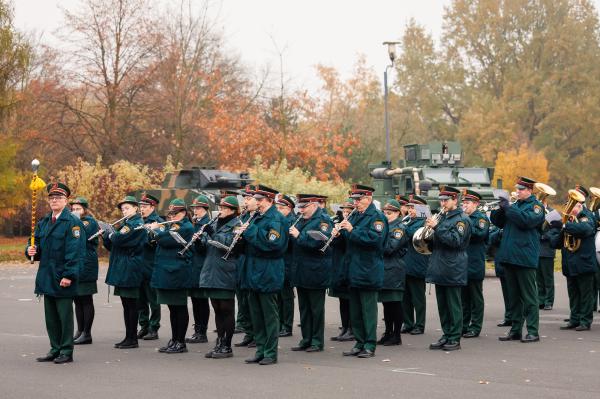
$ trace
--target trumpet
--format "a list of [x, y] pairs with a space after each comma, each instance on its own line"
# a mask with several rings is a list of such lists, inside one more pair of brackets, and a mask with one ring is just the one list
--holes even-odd
[[[237, 232], [234, 236], [232, 241], [226, 252], [222, 258], [223, 260], [227, 260], [235, 246], [241, 237], [242, 236], [242, 232]], [[251, 211], [248, 220], [244, 223], [249, 225], [250, 224], [257, 213], [256, 211]]]
[[484, 213], [495, 210], [499, 209], [499, 205], [500, 201], [498, 200], [496, 201], [486, 202], [477, 206], [477, 210]]
[[220, 214], [219, 212], [214, 218], [210, 219], [207, 223], [202, 226], [201, 226], [200, 230], [193, 235], [190, 241], [186, 244], [182, 250], [177, 253], [180, 255], [184, 255], [186, 251], [190, 248], [199, 237], [203, 234], [206, 227], [213, 224], [218, 218]]
[[[432, 253], [431, 246], [431, 241], [433, 240], [433, 236], [434, 232], [433, 228], [427, 226], [423, 226], [416, 230], [415, 234], [413, 236], [412, 243], [415, 250], [417, 252], [424, 255], [429, 255]], [[432, 219], [439, 223], [441, 218], [445, 213], [445, 211], [442, 211], [432, 216]]]
[[[571, 221], [576, 223], [578, 222], [577, 218], [572, 216], [571, 213], [573, 209], [577, 203], [585, 201], [585, 197], [581, 192], [572, 189], [568, 191], [569, 198], [565, 206], [562, 217], [563, 226], [566, 222]], [[576, 252], [579, 248], [581, 244], [581, 239], [573, 237], [571, 234], [565, 233], [564, 238], [563, 244], [564, 248], [571, 252]]]
[[[325, 253], [325, 252], [331, 244], [335, 236], [333, 230], [331, 235], [325, 244], [320, 250], [321, 252]], [[347, 220], [354, 214], [357, 209], [358, 208], [354, 208], [347, 217], [344, 218], [343, 221]], [[339, 230], [339, 223], [334, 226], [334, 230]]]
[[[105, 230], [101, 228], [98, 231], [88, 238], [88, 241], [90, 241], [94, 239], [105, 232]], [[114, 226], [121, 222], [125, 220], [129, 217], [125, 216], [120, 219], [112, 223], [108, 224], [110, 226]]]

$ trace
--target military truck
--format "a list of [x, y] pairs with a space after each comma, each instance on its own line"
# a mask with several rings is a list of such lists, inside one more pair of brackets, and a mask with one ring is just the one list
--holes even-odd
[[[460, 188], [469, 188], [481, 194], [484, 201], [488, 202], [497, 200], [496, 189], [491, 186], [494, 173], [494, 168], [472, 167], [463, 167], [463, 155], [460, 143], [456, 141], [435, 141], [427, 144], [412, 144], [404, 146], [404, 159], [400, 161], [399, 167], [393, 168], [391, 162], [383, 162], [379, 164], [369, 164], [370, 175], [372, 179], [372, 184], [375, 189], [374, 198], [383, 204], [387, 199], [399, 196], [419, 195], [426, 199], [432, 211], [438, 210], [439, 206], [438, 197], [440, 186], [448, 185]], [[498, 190], [503, 185], [500, 179], [497, 183]]]
[[160, 216], [167, 216], [169, 202], [175, 198], [181, 198], [188, 204], [192, 203], [194, 198], [201, 194], [206, 195], [211, 203], [212, 210], [214, 210], [222, 195], [227, 195], [226, 192], [234, 193], [253, 181], [247, 172], [238, 173], [216, 169], [209, 167], [193, 167], [190, 169], [183, 169], [166, 175], [159, 189], [155, 189], [139, 190], [129, 193], [139, 199], [145, 193], [152, 195], [160, 200], [157, 211]]

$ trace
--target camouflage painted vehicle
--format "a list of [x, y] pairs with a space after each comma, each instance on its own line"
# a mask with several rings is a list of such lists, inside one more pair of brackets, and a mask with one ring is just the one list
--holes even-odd
[[[419, 195], [425, 198], [433, 212], [439, 208], [438, 194], [440, 186], [447, 185], [463, 188], [469, 188], [481, 194], [485, 203], [497, 200], [496, 189], [491, 186], [494, 173], [494, 168], [472, 167], [462, 167], [463, 156], [460, 142], [448, 142], [436, 141], [424, 145], [412, 144], [404, 146], [404, 157], [398, 168], [392, 168], [391, 162], [384, 162], [380, 164], [370, 164], [369, 168], [373, 186], [376, 190], [373, 198], [383, 203], [388, 199], [400, 196]], [[497, 187], [501, 188], [502, 183], [500, 179], [497, 183]]]
[[166, 175], [159, 189], [155, 189], [139, 190], [129, 193], [139, 199], [143, 193], [151, 194], [160, 200], [157, 212], [162, 216], [166, 215], [169, 203], [172, 199], [177, 198], [185, 199], [186, 204], [191, 204], [194, 198], [201, 194], [206, 195], [211, 203], [211, 209], [214, 210], [222, 195], [226, 195], [225, 192], [236, 192], [252, 182], [248, 173], [244, 172], [238, 173], [208, 168], [193, 167], [190, 169], [183, 169]]

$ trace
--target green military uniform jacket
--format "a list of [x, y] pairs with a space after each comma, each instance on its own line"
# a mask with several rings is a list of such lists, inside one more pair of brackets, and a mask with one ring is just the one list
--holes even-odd
[[[53, 225], [51, 221], [52, 217], [51, 212], [38, 222], [34, 231], [35, 245], [37, 249], [35, 260], [40, 260], [35, 282], [35, 294], [56, 297], [71, 297], [76, 296], [79, 273], [82, 267], [85, 256], [86, 234], [80, 220], [74, 216], [65, 207]], [[60, 281], [64, 278], [70, 279], [72, 284], [68, 287], [60, 287]]]
[[498, 227], [503, 229], [501, 244], [496, 255], [496, 261], [522, 267], [533, 268], [537, 268], [539, 259], [540, 247], [540, 237], [539, 228], [543, 224], [545, 216], [543, 205], [537, 199], [532, 195], [524, 200], [519, 200], [505, 209], [500, 208], [491, 212], [491, 221]]
[[[201, 272], [203, 268], [207, 254], [207, 248], [205, 244], [206, 239], [207, 235], [203, 233], [203, 237], [198, 239], [194, 243], [192, 253], [193, 255], [192, 262], [191, 281], [190, 286], [194, 288], [198, 287], [200, 279]], [[207, 211], [207, 214], [199, 220], [194, 223], [194, 233], [198, 231], [211, 220]], [[208, 227], [205, 228], [205, 232]]]
[[142, 225], [143, 221], [141, 215], [137, 214], [126, 220], [120, 229], [108, 237], [104, 237], [103, 242], [104, 247], [110, 251], [109, 266], [105, 282], [109, 285], [126, 288], [136, 288], [141, 285], [143, 273], [143, 246], [147, 239], [147, 233], [145, 229], [134, 230], [135, 228]]
[[240, 284], [242, 289], [247, 289], [262, 293], [275, 293], [281, 290], [283, 286], [285, 265], [283, 258], [288, 245], [289, 227], [284, 217], [273, 205], [263, 214], [256, 216], [243, 234], [245, 243], [243, 259], [240, 274]]
[[168, 231], [176, 232], [188, 243], [194, 233], [194, 227], [188, 218], [184, 217], [183, 219], [170, 225], [169, 229], [162, 231], [158, 231], [156, 237], [157, 247], [155, 257], [154, 269], [151, 280], [151, 287], [159, 289], [181, 289], [197, 287], [198, 282], [191, 282], [192, 270], [192, 259], [193, 255], [192, 251], [186, 251], [182, 256], [177, 253], [183, 249], [183, 245], [176, 241]]
[[[566, 222], [563, 229], [552, 228], [548, 234], [550, 235], [553, 248], [561, 249], [562, 259], [562, 268], [563, 274], [567, 277], [574, 277], [578, 275], [590, 273], [595, 273], [598, 269], [595, 253], [595, 219], [591, 211], [585, 208], [577, 215], [578, 222]], [[573, 237], [582, 240], [578, 250], [574, 252], [569, 251], [563, 247], [565, 232], [573, 236]]]
[[403, 258], [407, 251], [408, 237], [405, 230], [405, 226], [399, 217], [389, 224], [389, 231], [388, 236], [384, 250], [384, 277], [382, 289], [391, 290], [404, 290], [406, 277], [405, 264]]
[[[86, 247], [84, 260], [81, 264], [81, 268], [79, 274], [78, 282], [95, 282], [98, 278], [98, 260], [97, 249], [99, 242], [99, 238], [97, 237], [90, 241], [85, 240]], [[97, 222], [93, 217], [86, 215], [81, 218], [81, 222], [87, 238], [91, 236], [97, 232], [99, 228]]]
[[[143, 249], [143, 276], [145, 280], [150, 280], [152, 275], [154, 265], [154, 261], [156, 249], [156, 240], [149, 235], [148, 234], [148, 239], [144, 242]], [[164, 221], [154, 210], [148, 217], [144, 219], [143, 224], [150, 224], [155, 222], [160, 223]]]
[[[230, 254], [227, 260], [223, 259], [225, 251], [207, 243], [205, 238], [203, 242], [206, 247], [206, 254], [204, 263], [199, 278], [199, 288], [234, 290], [236, 289], [237, 275], [237, 266], [239, 262], [239, 249], [236, 247]], [[211, 240], [216, 241], [226, 246], [230, 246], [237, 229], [242, 224], [238, 217], [234, 216], [225, 221], [219, 219], [215, 228], [210, 237]]]
[[425, 279], [430, 255], [424, 255], [417, 252], [412, 244], [412, 240], [415, 233], [419, 228], [423, 226], [425, 222], [425, 218], [415, 218], [404, 224], [408, 242], [407, 248], [407, 252], [404, 259], [406, 270], [406, 275], [417, 278]]
[[[288, 246], [284, 256], [285, 271], [284, 274], [284, 280], [292, 285], [293, 285], [293, 280], [295, 273], [295, 268], [293, 250], [294, 245], [291, 237], [288, 241]], [[294, 212], [290, 212], [285, 218], [287, 224], [288, 230], [296, 220], [299, 216], [294, 214]]]
[[488, 241], [490, 221], [485, 214], [476, 210], [469, 217], [471, 228], [471, 234], [469, 243], [467, 248], [468, 262], [468, 280], [483, 280], [485, 277], [485, 265], [486, 249]]
[[332, 248], [328, 247], [324, 254], [320, 249], [325, 245], [325, 241], [316, 240], [308, 235], [308, 231], [314, 230], [319, 231], [325, 235], [330, 237], [333, 226], [331, 219], [323, 209], [317, 208], [310, 219], [301, 219], [296, 226], [300, 233], [297, 238], [289, 237], [293, 244], [293, 253], [296, 272], [293, 281], [295, 286], [308, 289], [325, 289], [329, 287], [331, 279], [332, 269]]
[[346, 246], [347, 250], [345, 260], [349, 264], [347, 265], [349, 287], [379, 290], [383, 286], [384, 266], [383, 259], [383, 255], [388, 233], [388, 223], [381, 211], [377, 210], [372, 202], [367, 209], [362, 213], [356, 212], [349, 218], [349, 222], [353, 227], [352, 231], [342, 230], [341, 234], [346, 241]]
[[439, 222], [434, 231], [432, 246], [432, 253], [430, 256], [429, 265], [426, 278], [428, 282], [443, 286], [464, 286], [467, 284], [468, 264], [467, 247], [468, 247], [471, 234], [471, 228], [469, 217], [463, 213], [461, 209], [456, 209], [442, 215]]

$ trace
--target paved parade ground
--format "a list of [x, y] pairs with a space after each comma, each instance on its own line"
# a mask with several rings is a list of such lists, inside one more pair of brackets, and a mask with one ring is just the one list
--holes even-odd
[[[92, 332], [94, 344], [76, 347], [72, 364], [36, 363], [35, 357], [45, 354], [50, 348], [44, 325], [43, 303], [38, 303], [33, 293], [35, 268], [28, 264], [5, 264], [0, 266], [0, 398], [172, 398], [368, 398], [400, 397], [405, 398], [598, 398], [600, 394], [600, 327], [594, 324], [588, 332], [560, 331], [559, 327], [568, 314], [565, 279], [556, 273], [556, 298], [554, 311], [540, 311], [540, 343], [500, 342], [496, 338], [507, 330], [495, 326], [502, 317], [502, 301], [499, 281], [495, 277], [484, 280], [485, 320], [481, 338], [462, 339], [462, 350], [454, 352], [429, 351], [427, 346], [441, 335], [433, 291], [427, 297], [427, 321], [425, 334], [419, 336], [403, 335], [403, 346], [377, 348], [376, 357], [371, 359], [345, 358], [340, 354], [354, 344], [328, 341], [324, 353], [291, 352], [290, 348], [299, 342], [299, 329], [295, 326], [294, 337], [280, 339], [279, 363], [274, 366], [247, 365], [242, 361], [253, 354], [253, 349], [234, 348], [234, 358], [221, 360], [205, 359], [204, 354], [213, 344], [216, 334], [212, 332], [214, 324], [212, 315], [208, 344], [188, 345], [189, 353], [173, 355], [156, 352], [170, 337], [167, 308], [163, 306], [163, 320], [159, 341], [140, 341], [140, 348], [131, 350], [113, 349], [113, 344], [123, 338], [122, 310], [118, 297], [111, 296], [108, 304], [106, 284], [99, 284], [100, 293], [95, 296], [96, 316]], [[337, 299], [326, 298], [326, 338], [337, 334], [339, 320]], [[101, 282], [107, 269], [101, 267]], [[242, 335], [234, 336], [234, 342], [241, 341]], [[384, 329], [380, 320], [379, 332]]]

